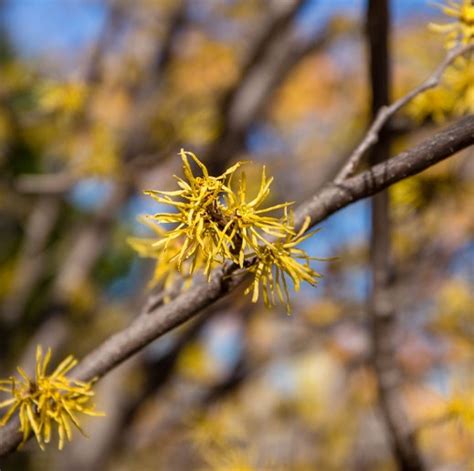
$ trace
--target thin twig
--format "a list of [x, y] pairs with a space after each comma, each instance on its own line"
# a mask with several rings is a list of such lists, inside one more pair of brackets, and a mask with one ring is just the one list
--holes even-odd
[[474, 49], [474, 43], [469, 45], [451, 50], [432, 75], [420, 85], [398, 100], [389, 106], [380, 108], [375, 119], [363, 139], [350, 156], [347, 162], [336, 177], [335, 182], [340, 183], [352, 175], [353, 175], [365, 152], [377, 142], [381, 129], [393, 115], [420, 94], [439, 85], [444, 72], [453, 62], [457, 58]]

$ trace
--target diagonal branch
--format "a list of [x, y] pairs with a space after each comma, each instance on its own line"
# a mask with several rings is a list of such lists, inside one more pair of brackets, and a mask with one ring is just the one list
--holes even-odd
[[454, 49], [449, 52], [433, 74], [420, 85], [398, 100], [389, 106], [382, 106], [378, 111], [376, 117], [363, 139], [350, 156], [347, 162], [343, 167], [337, 176], [335, 182], [340, 183], [352, 175], [355, 171], [366, 151], [372, 147], [378, 140], [380, 132], [390, 118], [397, 112], [417, 96], [430, 89], [434, 88], [440, 84], [444, 71], [459, 57], [474, 49], [474, 43], [466, 46]]
[[[474, 143], [474, 116], [469, 116], [447, 129], [436, 134], [426, 141], [390, 160], [347, 180], [343, 185], [334, 183], [327, 185], [313, 198], [299, 207], [295, 215], [296, 224], [300, 226], [306, 217], [311, 217], [311, 225], [315, 225], [340, 209], [354, 202], [377, 193], [388, 186], [409, 176], [414, 175]], [[101, 376], [150, 342], [193, 317], [199, 310], [225, 295], [241, 282], [242, 276], [234, 266], [227, 265], [214, 271], [209, 283], [199, 283], [193, 288], [177, 297], [174, 301], [157, 309], [146, 316], [139, 317], [127, 328], [108, 339], [81, 362], [74, 373], [79, 379], [86, 380]]]
[[[474, 143], [474, 116], [468, 116], [450, 127], [435, 134], [427, 140], [389, 160], [346, 180], [343, 184], [333, 183], [328, 184], [312, 198], [298, 207], [295, 216], [296, 226], [301, 225], [306, 217], [310, 218], [312, 226], [319, 223], [340, 209], [378, 192], [403, 179], [416, 174], [466, 148]], [[204, 308], [223, 297], [243, 281], [244, 275], [231, 265], [226, 265], [214, 271], [209, 283], [198, 283], [188, 291], [182, 294], [169, 304], [163, 305], [146, 316], [139, 316], [126, 328], [110, 337], [84, 358], [75, 369], [74, 374], [77, 379], [89, 380], [103, 376], [148, 344], [192, 318]], [[21, 435], [18, 431], [18, 424], [13, 421], [0, 431], [0, 456], [13, 451], [21, 441]]]

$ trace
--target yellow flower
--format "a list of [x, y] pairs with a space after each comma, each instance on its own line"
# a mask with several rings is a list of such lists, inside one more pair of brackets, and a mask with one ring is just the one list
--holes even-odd
[[428, 118], [430, 118], [436, 123], [443, 123], [455, 107], [456, 97], [452, 90], [444, 86], [441, 86], [427, 91], [415, 97], [407, 107], [407, 112], [410, 117], [414, 119], [417, 123], [421, 123]]
[[[437, 122], [441, 122], [450, 116], [460, 116], [474, 112], [474, 63], [472, 54], [465, 57], [458, 57], [452, 65], [447, 69], [442, 83], [439, 87], [426, 91], [412, 100], [407, 109], [408, 114], [418, 122], [430, 118]], [[453, 1], [455, 0], [447, 0], [446, 4], [438, 4], [446, 15], [456, 18], [456, 22], [443, 25], [429, 24], [432, 30], [447, 34], [447, 45], [448, 49], [461, 45], [474, 44], [474, 0]]]
[[[253, 283], [246, 289], [245, 294], [252, 292], [252, 303], [259, 299], [260, 285], [264, 302], [267, 307], [275, 306], [275, 291], [280, 302], [286, 305], [287, 313], [291, 312], [287, 276], [291, 279], [297, 292], [300, 288], [301, 282], [305, 281], [315, 287], [321, 275], [310, 267], [310, 260], [316, 260], [317, 258], [309, 256], [304, 250], [297, 248], [300, 243], [313, 235], [315, 231], [305, 234], [310, 222], [308, 217], [298, 234], [291, 234], [281, 240], [271, 243], [261, 237], [257, 236], [264, 244], [256, 250], [257, 263], [250, 267], [249, 271], [254, 274]], [[298, 260], [304, 260], [303, 264]]]
[[[239, 162], [217, 177], [210, 176], [206, 168], [193, 153], [181, 150], [180, 154], [183, 162], [183, 169], [187, 181], [176, 177], [180, 190], [172, 191], [146, 191], [145, 193], [160, 203], [173, 206], [177, 212], [157, 213], [152, 218], [163, 225], [169, 223], [177, 225], [154, 244], [155, 248], [162, 247], [166, 252], [170, 243], [182, 237], [184, 241], [179, 251], [175, 256], [178, 262], [178, 270], [182, 272], [182, 265], [185, 260], [192, 259], [191, 272], [195, 269], [197, 261], [201, 258], [205, 261], [204, 273], [209, 274], [214, 262], [222, 262], [230, 256], [229, 247], [233, 247], [233, 243], [225, 232], [226, 221], [223, 217], [221, 198], [223, 194], [232, 192], [227, 185], [229, 178], [243, 163]], [[194, 176], [189, 162], [188, 155], [198, 165], [202, 172], [202, 176]]]
[[271, 206], [271, 207], [259, 209], [263, 202], [268, 196], [270, 192], [270, 188], [273, 178], [266, 178], [265, 171], [265, 166], [263, 168], [260, 187], [256, 197], [249, 202], [246, 202], [247, 194], [246, 175], [243, 173], [240, 179], [237, 193], [229, 192], [225, 194], [226, 205], [223, 212], [225, 220], [227, 221], [224, 231], [232, 241], [236, 241], [234, 248], [231, 252], [232, 260], [241, 267], [243, 267], [247, 246], [256, 251], [259, 246], [256, 238], [260, 231], [268, 235], [279, 238], [284, 237], [289, 234], [294, 234], [293, 228], [283, 222], [278, 218], [266, 215], [268, 213], [280, 209], [284, 209], [294, 203], [288, 202]]
[[447, 88], [451, 90], [455, 96], [455, 103], [453, 107], [453, 113], [457, 116], [474, 113], [474, 61], [460, 57], [446, 72], [445, 81]]
[[94, 416], [104, 415], [93, 410], [88, 404], [94, 395], [91, 382], [83, 382], [68, 378], [66, 374], [78, 363], [71, 355], [64, 359], [51, 374], [47, 375], [46, 370], [51, 358], [51, 352], [50, 348], [43, 359], [42, 347], [37, 345], [35, 379], [31, 379], [20, 366], [16, 369], [22, 378], [18, 380], [14, 377], [4, 380], [0, 380], [0, 390], [11, 395], [12, 397], [0, 403], [0, 408], [9, 407], [5, 415], [0, 421], [0, 426], [4, 426], [18, 410], [20, 422], [20, 430], [23, 434], [23, 443], [27, 440], [31, 432], [33, 432], [41, 449], [45, 450], [43, 445], [50, 442], [52, 430], [56, 427], [59, 437], [59, 450], [63, 448], [65, 439], [72, 440], [72, 424], [84, 434], [75, 413], [81, 413]]
[[450, 48], [454, 47], [460, 44], [465, 45], [472, 43], [474, 40], [474, 3], [470, 0], [446, 0], [446, 3], [439, 5], [443, 12], [445, 14], [456, 19], [456, 22], [441, 25], [437, 24], [430, 24], [430, 28], [435, 31], [442, 33], [447, 34], [447, 47]]
[[[157, 224], [147, 218], [141, 218], [141, 222], [149, 227], [155, 234], [156, 238], [146, 238], [130, 237], [127, 241], [132, 248], [142, 257], [156, 259], [155, 268], [149, 285], [153, 287], [162, 282], [165, 290], [170, 289], [179, 278], [179, 269], [178, 258], [183, 244], [181, 239], [174, 239], [169, 242], [165, 250], [163, 245], [156, 246], [156, 241], [166, 236], [166, 230]], [[190, 275], [196, 270], [202, 268], [203, 264], [202, 257], [196, 257], [192, 266], [189, 262], [184, 262], [182, 271], [187, 274], [186, 281], [191, 282]], [[187, 287], [191, 283], [185, 283]]]
[[[163, 212], [150, 216], [159, 224], [151, 226], [158, 239], [130, 239], [129, 243], [143, 256], [157, 259], [153, 283], [164, 281], [165, 290], [175, 281], [177, 271], [189, 276], [197, 270], [201, 270], [209, 276], [212, 268], [226, 261], [231, 261], [240, 267], [255, 274], [252, 299], [255, 303], [259, 296], [259, 285], [263, 286], [263, 298], [266, 306], [275, 305], [275, 291], [279, 300], [289, 306], [289, 296], [285, 276], [290, 276], [297, 291], [302, 280], [314, 285], [319, 275], [310, 268], [308, 254], [295, 246], [311, 235], [303, 235], [309, 225], [309, 219], [297, 234], [292, 220], [288, 215], [288, 208], [292, 203], [287, 202], [264, 208], [263, 204], [270, 194], [270, 188], [273, 178], [266, 178], [265, 167], [262, 173], [259, 190], [253, 199], [248, 199], [245, 173], [241, 175], [234, 190], [232, 183], [233, 175], [243, 162], [239, 162], [217, 177], [210, 176], [206, 167], [194, 154], [181, 150], [180, 155], [182, 160], [185, 180], [175, 176], [180, 189], [173, 191], [150, 191], [144, 192], [162, 204], [172, 206], [172, 212]], [[190, 158], [200, 168], [202, 176], [194, 176], [190, 163]], [[284, 218], [279, 218], [268, 214], [278, 210], [284, 210]], [[160, 224], [173, 224], [169, 230], [164, 229]]]

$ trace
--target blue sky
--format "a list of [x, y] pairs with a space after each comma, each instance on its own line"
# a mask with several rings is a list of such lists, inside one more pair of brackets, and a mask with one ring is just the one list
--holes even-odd
[[104, 2], [91, 0], [7, 0], [7, 9], [5, 15], [5, 22], [16, 47], [21, 52], [28, 55], [35, 55], [55, 51], [73, 50], [85, 45], [99, 33], [105, 14]]
[[[100, 30], [105, 16], [105, 8], [106, 2], [102, 0], [7, 0], [5, 19], [7, 26], [16, 46], [21, 53], [31, 56], [53, 53], [69, 52], [73, 54], [93, 40]], [[310, 29], [315, 25], [320, 24], [329, 16], [336, 12], [348, 12], [356, 16], [364, 8], [365, 0], [308, 0], [306, 6], [301, 10], [300, 20], [303, 27]], [[402, 18], [425, 15], [431, 10], [436, 15], [435, 9], [429, 5], [427, 0], [392, 0], [394, 17], [397, 22]], [[195, 2], [211, 2], [216, 0], [191, 0]]]

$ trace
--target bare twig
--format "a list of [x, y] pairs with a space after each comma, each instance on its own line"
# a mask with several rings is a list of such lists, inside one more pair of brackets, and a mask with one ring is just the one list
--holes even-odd
[[417, 96], [426, 91], [439, 85], [443, 74], [447, 67], [452, 64], [455, 59], [474, 49], [474, 45], [471, 44], [466, 46], [454, 49], [449, 52], [433, 74], [420, 85], [398, 100], [389, 106], [384, 106], [379, 109], [375, 119], [363, 139], [350, 156], [347, 162], [340, 171], [335, 180], [336, 183], [341, 183], [347, 178], [353, 175], [365, 152], [377, 142], [381, 130], [390, 118], [397, 112]]

